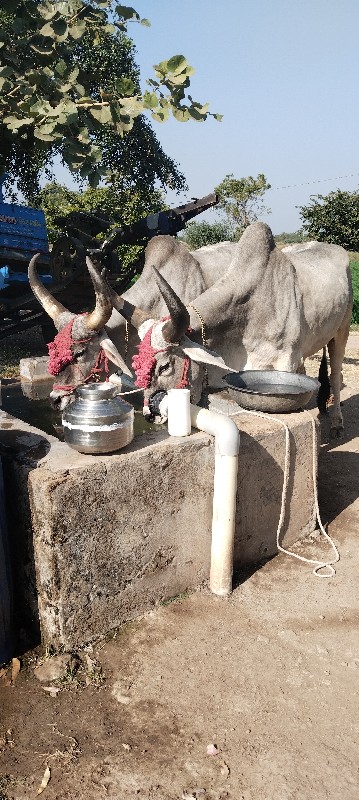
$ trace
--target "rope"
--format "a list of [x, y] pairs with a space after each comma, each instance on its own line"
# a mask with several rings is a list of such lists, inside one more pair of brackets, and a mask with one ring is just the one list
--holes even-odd
[[[239, 412], [232, 413], [226, 416], [234, 417], [240, 413], [245, 413], [261, 417], [276, 422], [285, 429], [285, 451], [284, 472], [280, 516], [277, 529], [276, 538], [276, 544], [279, 551], [284, 553], [303, 562], [314, 565], [313, 574], [321, 578], [330, 578], [335, 576], [336, 571], [333, 565], [340, 561], [340, 556], [339, 552], [333, 540], [325, 530], [321, 521], [318, 502], [317, 481], [317, 437], [314, 419], [306, 409], [304, 412], [309, 418], [311, 422], [313, 435], [312, 440], [312, 468], [314, 499], [316, 518], [321, 532], [330, 544], [334, 551], [335, 556], [332, 560], [322, 561], [315, 559], [309, 559], [305, 557], [288, 550], [281, 546], [279, 540], [283, 525], [285, 513], [289, 476], [290, 432], [286, 423], [276, 417], [262, 412], [245, 410], [244, 409]], [[319, 570], [326, 568], [329, 571], [325, 574], [319, 574]]]
[[[206, 324], [204, 319], [198, 310], [193, 304], [189, 304], [186, 308], [191, 308], [197, 315], [200, 321], [201, 325], [202, 347], [208, 347], [206, 328]], [[203, 387], [207, 387], [209, 383], [208, 373], [208, 369], [205, 365], [204, 372], [204, 376]]]

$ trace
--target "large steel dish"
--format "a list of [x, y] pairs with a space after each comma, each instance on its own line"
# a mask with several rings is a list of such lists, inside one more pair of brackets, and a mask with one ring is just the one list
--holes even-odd
[[227, 385], [230, 397], [239, 405], [248, 410], [256, 410], [268, 413], [283, 413], [296, 411], [303, 408], [308, 403], [314, 392], [318, 391], [320, 385], [317, 380], [302, 374], [293, 373], [271, 370], [267, 371], [249, 370], [225, 375], [223, 379]]

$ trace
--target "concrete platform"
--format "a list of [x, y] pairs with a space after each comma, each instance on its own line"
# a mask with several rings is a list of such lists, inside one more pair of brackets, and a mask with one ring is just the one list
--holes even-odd
[[[15, 567], [15, 595], [24, 626], [39, 621], [43, 643], [70, 649], [94, 640], [129, 619], [133, 619], [160, 602], [206, 582], [209, 574], [214, 458], [213, 438], [199, 431], [184, 439], [170, 438], [165, 430], [139, 436], [124, 450], [116, 454], [93, 456], [79, 454], [54, 438], [2, 412], [0, 416], [0, 439], [7, 493], [9, 527], [11, 532]], [[241, 432], [238, 479], [235, 568], [254, 563], [276, 554], [276, 536], [282, 491], [285, 448], [284, 430], [272, 419], [262, 419], [243, 412], [234, 418]], [[315, 530], [315, 519], [312, 474], [312, 429], [309, 417], [304, 412], [281, 416], [290, 429], [290, 474], [283, 542], [286, 546]]]

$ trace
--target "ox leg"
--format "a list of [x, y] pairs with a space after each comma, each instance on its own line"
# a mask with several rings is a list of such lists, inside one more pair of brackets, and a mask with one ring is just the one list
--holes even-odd
[[339, 329], [336, 335], [328, 343], [328, 348], [330, 363], [330, 383], [333, 395], [333, 404], [331, 418], [330, 435], [333, 437], [342, 437], [344, 429], [343, 420], [340, 404], [340, 392], [342, 380], [342, 367], [349, 330], [349, 325], [343, 329]]

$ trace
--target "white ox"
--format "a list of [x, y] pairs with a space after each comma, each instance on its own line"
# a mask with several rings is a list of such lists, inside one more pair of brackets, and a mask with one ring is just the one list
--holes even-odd
[[[202, 390], [203, 369], [198, 365], [204, 363], [221, 366], [221, 370], [210, 368], [209, 386], [222, 386], [223, 362], [235, 371], [276, 369], [281, 371], [296, 372], [303, 369], [304, 360], [327, 345], [330, 359], [333, 400], [331, 434], [340, 435], [344, 427], [340, 406], [341, 369], [350, 325], [352, 306], [351, 278], [348, 254], [340, 247], [324, 243], [311, 242], [292, 246], [281, 251], [276, 248], [270, 228], [259, 222], [248, 227], [235, 248], [228, 270], [208, 288], [191, 301], [187, 308], [161, 275], [155, 271], [158, 285], [170, 313], [171, 320], [161, 321], [139, 308], [131, 309], [118, 298], [116, 306], [138, 330], [140, 338], [146, 337], [152, 348], [151, 372], [145, 391], [145, 410], [150, 407], [154, 397], [181, 383], [185, 358], [190, 357], [188, 376], [192, 401], [197, 402]], [[218, 353], [224, 361], [208, 356], [202, 348], [193, 346], [194, 342], [200, 343], [204, 328], [207, 346]], [[190, 326], [189, 338], [185, 333]]]
[[[97, 323], [90, 337], [88, 322], [85, 333], [92, 341], [83, 345], [83, 317], [75, 317], [73, 328], [75, 363], [67, 365], [59, 377], [59, 383], [71, 387], [68, 391], [59, 390], [55, 399], [62, 401], [90, 372], [104, 334], [103, 325], [119, 351], [125, 352], [124, 320], [120, 319], [118, 311], [132, 324], [131, 351], [139, 335], [151, 345], [152, 364], [145, 392], [145, 409], [154, 397], [183, 381], [183, 367], [189, 355], [186, 378], [191, 386], [192, 401], [197, 402], [201, 394], [204, 362], [222, 366], [222, 370], [210, 368], [210, 386], [222, 386], [223, 360], [231, 369], [273, 369], [295, 372], [302, 368], [304, 359], [328, 345], [331, 368], [331, 383], [334, 399], [332, 422], [333, 432], [341, 433], [343, 426], [340, 404], [341, 369], [351, 316], [351, 287], [348, 255], [343, 249], [334, 245], [313, 242], [279, 251], [275, 246], [269, 227], [261, 222], [248, 227], [238, 243], [225, 243], [189, 253], [182, 243], [168, 237], [155, 237], [147, 247], [145, 268], [140, 279], [122, 298], [112, 293], [111, 301], [117, 310], [109, 311], [109, 291], [105, 281], [94, 277], [95, 272], [90, 264], [97, 297], [96, 310], [89, 317]], [[71, 316], [39, 283], [33, 264], [28, 273], [33, 290], [60, 330]], [[224, 359], [220, 361], [200, 347], [204, 331], [207, 345]], [[172, 318], [165, 322], [159, 320], [167, 307]], [[151, 270], [151, 264], [161, 271]], [[192, 332], [186, 336], [189, 324]], [[117, 363], [124, 364], [118, 355]]]

